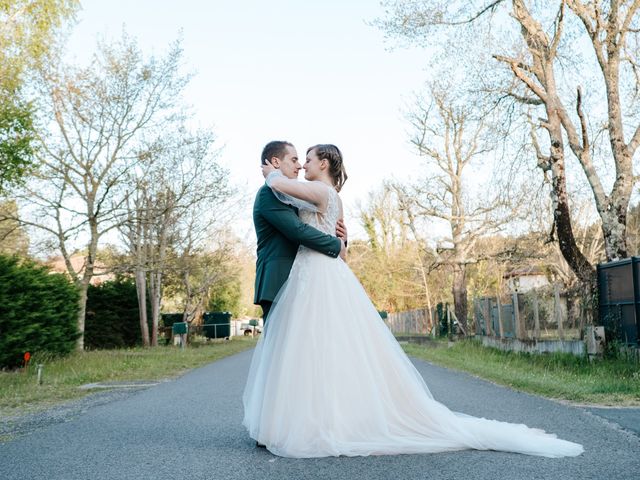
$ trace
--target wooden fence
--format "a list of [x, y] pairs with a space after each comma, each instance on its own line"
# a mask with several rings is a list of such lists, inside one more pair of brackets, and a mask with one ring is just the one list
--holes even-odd
[[394, 334], [401, 335], [418, 335], [445, 336], [457, 332], [459, 327], [452, 305], [440, 303], [435, 307], [430, 310], [426, 308], [388, 314], [385, 320], [386, 324]]
[[[473, 303], [474, 317], [474, 329], [477, 337], [481, 337], [484, 345], [511, 351], [547, 353], [562, 352], [582, 355], [586, 352], [585, 337], [586, 326], [592, 323], [591, 313], [580, 296], [567, 292], [562, 292], [557, 284], [551, 288], [533, 290], [526, 293], [514, 293], [510, 295], [507, 302], [498, 297], [488, 297], [476, 298]], [[596, 332], [590, 327], [589, 335], [594, 336]]]
[[513, 338], [521, 340], [548, 340], [583, 339], [584, 326], [591, 323], [591, 312], [586, 308], [582, 299], [579, 295], [562, 292], [557, 285], [550, 289], [539, 289], [524, 293], [512, 293], [505, 303], [504, 298], [490, 297], [475, 298], [473, 303], [474, 315], [474, 326], [476, 335], [492, 336], [502, 338]]
[[[507, 350], [526, 352], [564, 352], [580, 355], [586, 352], [584, 332], [588, 331], [591, 336], [595, 335], [594, 330], [584, 328], [592, 323], [591, 314], [580, 296], [560, 290], [557, 285], [552, 288], [535, 290], [527, 293], [516, 293], [501, 298], [493, 297], [474, 298], [471, 308], [468, 334], [482, 340], [484, 345]], [[459, 326], [451, 305], [441, 304], [430, 311], [427, 308], [388, 314], [385, 321], [392, 332], [396, 335], [446, 336], [457, 333]]]

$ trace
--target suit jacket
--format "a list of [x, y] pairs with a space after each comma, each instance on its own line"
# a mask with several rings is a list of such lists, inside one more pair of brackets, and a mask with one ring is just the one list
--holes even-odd
[[284, 204], [278, 200], [268, 186], [264, 184], [256, 195], [253, 212], [253, 217], [257, 240], [257, 255], [254, 303], [258, 304], [263, 301], [273, 301], [282, 286], [288, 277], [299, 246], [303, 245], [319, 252], [335, 258], [339, 255], [341, 246], [340, 240], [334, 236], [323, 233], [300, 220], [294, 207]]

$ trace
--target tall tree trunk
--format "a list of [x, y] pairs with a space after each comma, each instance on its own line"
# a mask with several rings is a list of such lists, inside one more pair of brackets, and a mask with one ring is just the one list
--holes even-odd
[[[94, 216], [89, 216], [89, 221], [91, 238], [88, 247], [88, 252], [84, 260], [84, 270], [79, 284], [80, 290], [80, 294], [78, 318], [78, 330], [80, 333], [76, 347], [78, 351], [84, 351], [84, 340], [85, 324], [86, 308], [88, 293], [88, 289], [95, 272], [95, 265], [97, 253], [99, 236], [97, 222]], [[70, 257], [69, 262], [70, 265]]]
[[612, 202], [611, 211], [601, 215], [602, 223], [602, 228], [606, 257], [608, 261], [620, 260], [628, 257], [626, 236], [627, 208], [628, 210], [629, 196], [625, 199], [619, 199], [623, 201]]
[[548, 122], [546, 126], [550, 137], [550, 154], [548, 166], [552, 175], [552, 189], [551, 193], [553, 206], [554, 225], [561, 253], [568, 264], [583, 285], [591, 285], [594, 280], [594, 268], [581, 251], [577, 244], [573, 230], [570, 212], [569, 199], [566, 186], [566, 178], [564, 148], [560, 120], [553, 106], [547, 104]]
[[617, 260], [627, 257], [626, 228], [628, 206], [633, 185], [633, 172], [632, 161], [624, 136], [619, 87], [619, 45], [607, 49], [610, 56], [607, 63], [607, 69], [603, 72], [607, 89], [609, 139], [616, 166], [616, 177], [610, 198], [610, 207], [607, 213], [601, 213], [605, 243], [605, 249], [608, 260]]
[[424, 290], [427, 309], [427, 321], [426, 330], [424, 333], [428, 333], [432, 330], [433, 326], [432, 311], [432, 305], [429, 286], [428, 285], [428, 280], [425, 267], [422, 259], [419, 252], [418, 257], [419, 264]]
[[150, 276], [151, 278], [150, 284], [152, 320], [151, 325], [151, 346], [158, 346], [158, 329], [161, 305], [161, 298], [162, 272], [151, 272]]
[[[547, 118], [541, 125], [548, 131], [550, 146], [550, 156], [543, 156], [534, 134], [534, 143], [537, 153], [539, 164], [543, 171], [550, 171], [552, 178], [552, 189], [551, 194], [553, 206], [554, 228], [557, 235], [560, 251], [570, 267], [582, 284], [592, 284], [594, 269], [578, 247], [573, 231], [566, 182], [564, 142], [562, 127], [572, 127], [559, 96], [554, 71], [554, 63], [561, 34], [564, 3], [559, 13], [559, 19], [554, 37], [550, 40], [539, 22], [532, 17], [524, 0], [512, 0], [514, 18], [520, 23], [522, 36], [532, 57], [532, 63], [523, 69], [522, 63], [514, 59], [507, 59], [515, 76], [523, 82], [531, 92], [538, 97], [545, 108]], [[575, 153], [579, 149], [577, 135], [569, 128], [569, 141]], [[582, 118], [582, 112], [578, 103], [578, 115]], [[588, 154], [588, 149], [582, 148], [581, 152]], [[592, 184], [595, 180], [593, 176], [589, 179]], [[504, 61], [504, 57], [495, 57]], [[535, 75], [535, 81], [530, 75]], [[587, 160], [587, 156], [580, 161]]]
[[146, 291], [147, 293], [146, 276], [144, 270], [141, 266], [136, 266], [135, 277], [136, 287], [139, 309], [139, 319], [142, 339], [144, 347], [149, 347], [150, 345], [149, 331], [147, 313], [147, 306]]
[[77, 340], [76, 345], [76, 350], [81, 352], [84, 351], [84, 336], [85, 324], [86, 308], [88, 293], [88, 287], [89, 283], [82, 281], [78, 286], [80, 294], [78, 305], [79, 306], [78, 313], [77, 321], [78, 331], [80, 334]]
[[459, 323], [466, 335], [468, 333], [467, 318], [468, 307], [467, 290], [466, 268], [465, 264], [453, 263], [453, 276], [452, 291], [454, 302], [454, 311]]

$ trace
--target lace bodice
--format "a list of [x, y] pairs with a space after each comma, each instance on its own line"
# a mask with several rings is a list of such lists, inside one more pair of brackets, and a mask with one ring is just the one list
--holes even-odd
[[340, 215], [339, 197], [335, 189], [331, 187], [327, 186], [328, 195], [327, 208], [325, 213], [318, 213], [302, 209], [299, 210], [299, 216], [302, 221], [312, 226], [325, 233], [335, 236], [335, 227]]

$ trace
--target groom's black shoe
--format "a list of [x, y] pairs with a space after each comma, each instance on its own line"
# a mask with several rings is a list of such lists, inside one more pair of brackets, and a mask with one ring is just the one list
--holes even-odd
[[257, 440], [256, 442], [256, 447], [259, 448], [266, 448], [266, 446], [265, 445], [260, 443]]

